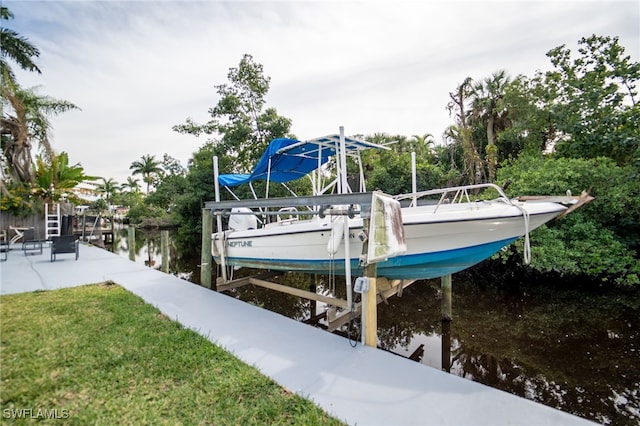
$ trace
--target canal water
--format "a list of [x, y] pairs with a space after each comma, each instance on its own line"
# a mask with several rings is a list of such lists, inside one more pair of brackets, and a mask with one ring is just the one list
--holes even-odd
[[[442, 369], [456, 375], [494, 387], [603, 424], [620, 425], [640, 425], [640, 289], [608, 289], [544, 282], [511, 282], [494, 283], [478, 282], [470, 272], [453, 276], [453, 322], [441, 323], [441, 299], [439, 279], [416, 282], [404, 291], [402, 297], [394, 297], [378, 306], [378, 334], [381, 348], [421, 363], [428, 367]], [[257, 287], [247, 286], [224, 293], [302, 322], [323, 309], [320, 303], [314, 308], [309, 301]], [[146, 232], [136, 231], [136, 261], [157, 269], [161, 268], [160, 231]], [[199, 282], [199, 259], [185, 259], [178, 257], [172, 244], [170, 255], [170, 272], [193, 282]], [[128, 258], [127, 229], [116, 230], [114, 245], [106, 248]], [[285, 279], [287, 285], [309, 289], [310, 277], [303, 274], [288, 274]], [[317, 276], [318, 292], [334, 292], [332, 279]], [[344, 336], [359, 340], [359, 320], [342, 329]], [[334, 287], [339, 297], [345, 286], [338, 279]]]

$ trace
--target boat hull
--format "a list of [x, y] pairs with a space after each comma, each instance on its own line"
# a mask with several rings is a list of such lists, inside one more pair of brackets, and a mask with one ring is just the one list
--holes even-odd
[[[479, 263], [525, 234], [547, 222], [566, 209], [557, 203], [535, 203], [520, 206], [497, 202], [482, 202], [451, 205], [414, 207], [402, 209], [407, 249], [403, 254], [377, 263], [377, 275], [392, 279], [428, 279], [458, 272]], [[212, 249], [216, 262], [220, 263], [220, 252], [224, 250], [226, 264], [241, 267], [314, 273], [333, 273], [343, 275], [345, 271], [345, 246], [342, 234], [344, 216], [272, 224], [264, 228], [213, 234]], [[356, 275], [360, 272], [359, 258], [362, 251], [362, 243], [358, 237], [363, 228], [363, 220], [357, 217], [349, 220], [350, 261], [352, 273]], [[334, 254], [330, 256], [331, 239], [339, 244]], [[529, 223], [526, 227], [523, 211], [527, 213]]]

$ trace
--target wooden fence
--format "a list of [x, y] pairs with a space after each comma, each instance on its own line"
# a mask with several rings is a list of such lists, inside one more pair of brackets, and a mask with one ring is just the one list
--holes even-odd
[[[36, 238], [44, 240], [45, 238], [45, 227], [44, 206], [41, 212], [35, 213], [29, 216], [23, 217], [15, 216], [7, 211], [0, 211], [0, 234], [5, 230], [8, 241], [16, 234], [9, 227], [33, 227], [36, 231]], [[60, 203], [60, 212], [61, 216], [68, 215], [74, 215], [74, 205], [67, 203]]]

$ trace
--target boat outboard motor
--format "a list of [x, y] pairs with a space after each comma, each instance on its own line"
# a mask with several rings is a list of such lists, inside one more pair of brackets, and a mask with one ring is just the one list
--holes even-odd
[[229, 230], [240, 230], [257, 229], [257, 218], [251, 209], [244, 207], [240, 207], [238, 208], [233, 208], [230, 215], [229, 220]]

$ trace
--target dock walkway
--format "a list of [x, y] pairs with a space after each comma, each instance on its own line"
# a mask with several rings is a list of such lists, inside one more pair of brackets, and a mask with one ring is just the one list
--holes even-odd
[[351, 425], [558, 425], [591, 424], [586, 420], [496, 389], [443, 372], [380, 350], [360, 345], [353, 348], [346, 339], [147, 267], [99, 248], [82, 245], [78, 262], [71, 256], [59, 256], [55, 263], [50, 262], [49, 248], [45, 246], [43, 254], [24, 255], [17, 245], [11, 248], [7, 261], [0, 263], [0, 295], [71, 287], [111, 280], [138, 296], [184, 326], [194, 330], [268, 376], [284, 387], [315, 402], [327, 412]]

